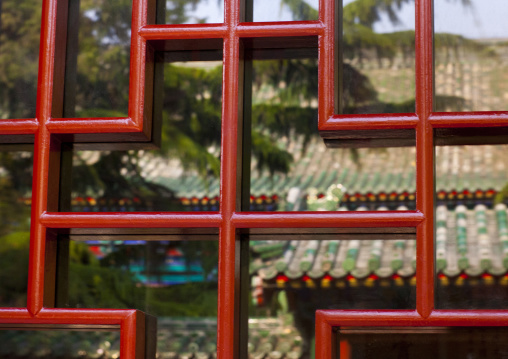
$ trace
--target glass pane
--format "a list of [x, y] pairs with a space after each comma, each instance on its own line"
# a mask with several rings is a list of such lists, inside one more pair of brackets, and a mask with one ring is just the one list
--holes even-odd
[[344, 0], [336, 5], [342, 7], [342, 23], [337, 22], [337, 26], [343, 26], [337, 33], [342, 33], [342, 39], [337, 39], [338, 56], [336, 60], [339, 65], [338, 70], [338, 103], [336, 107], [338, 113], [343, 114], [404, 113], [415, 112], [415, 11], [414, 2], [408, 1], [389, 2], [389, 5], [365, 5], [365, 1], [357, 0]]
[[34, 0], [17, 1], [13, 0], [3, 0], [0, 9], [0, 119], [31, 118], [35, 117], [38, 69], [41, 10], [41, 2]]
[[87, 0], [79, 1], [75, 0], [69, 2], [69, 23], [76, 22], [80, 26], [70, 26], [67, 41], [67, 56], [65, 94], [64, 117], [126, 117], [128, 108], [130, 55], [132, 1], [128, 0], [113, 1], [109, 0]]
[[[244, 206], [245, 210], [258, 211], [377, 210], [415, 209], [415, 147], [407, 142], [390, 141], [392, 145], [409, 147], [371, 148], [331, 148], [326, 146], [318, 131], [317, 124], [317, 60], [310, 59], [252, 60], [252, 105], [250, 187], [250, 207]], [[362, 144], [370, 147], [371, 141], [367, 140]], [[348, 147], [346, 140], [338, 145]], [[414, 144], [414, 131], [411, 136]]]
[[429, 327], [419, 328], [391, 327], [385, 328], [358, 327], [354, 328], [339, 328], [337, 336], [337, 357], [341, 359], [385, 359], [401, 358], [422, 359], [426, 358], [455, 359], [486, 358], [498, 359], [505, 358], [508, 347], [506, 339], [508, 332], [507, 328], [481, 327]]
[[316, 309], [410, 309], [416, 306], [416, 242], [412, 233], [388, 233], [378, 230], [373, 233], [347, 233], [353, 229], [311, 229], [307, 234], [295, 229], [282, 233], [251, 229], [249, 234], [251, 289], [251, 296], [249, 314], [249, 350], [253, 357], [260, 357], [274, 350], [284, 352], [289, 358], [292, 352], [306, 357], [314, 340], [314, 317]]
[[158, 0], [157, 11], [157, 24], [189, 24], [212, 23], [222, 23], [224, 20], [224, 0]]
[[457, 1], [435, 0], [434, 5], [435, 89], [435, 111], [483, 111], [508, 110], [508, 64], [507, 60], [508, 46], [506, 39], [508, 35], [505, 19], [505, 15], [508, 10], [508, 2], [501, 0], [479, 0]]
[[299, 21], [318, 20], [319, 0], [301, 0], [297, 1], [281, 0], [272, 1], [268, 0], [253, 0], [253, 20], [257, 22], [280, 21]]
[[[155, 135], [159, 137], [161, 143], [157, 150], [101, 151], [85, 151], [75, 150], [73, 156], [71, 196], [72, 200], [71, 211], [98, 211], [102, 212], [115, 211], [219, 211], [220, 143], [222, 86], [222, 62], [217, 61], [198, 62], [162, 62], [163, 72], [158, 78], [160, 89], [158, 93], [160, 106], [155, 109], [156, 115], [162, 123], [161, 128]], [[217, 57], [221, 58], [221, 52], [217, 51]]]
[[58, 306], [68, 306], [72, 308], [135, 308], [157, 317], [157, 349], [160, 358], [168, 358], [195, 354], [198, 358], [216, 354], [217, 314], [218, 252], [217, 234], [211, 235], [137, 236], [133, 235], [112, 237], [107, 240], [95, 240], [93, 235], [82, 238], [74, 235], [68, 243], [69, 247], [69, 275], [66, 293], [61, 294], [60, 300], [67, 299]]
[[0, 357], [5, 358], [40, 358], [44, 359], [57, 358], [119, 358], [120, 346], [120, 332], [88, 331], [54, 330], [49, 330], [45, 329], [40, 331], [34, 330], [0, 330], [0, 340], [2, 344], [0, 347]]
[[436, 307], [441, 308], [468, 309], [507, 309], [508, 293], [506, 289], [508, 277], [508, 234], [506, 205], [508, 201], [508, 170], [507, 145], [484, 145], [482, 146], [450, 146], [436, 147], [436, 180], [437, 198], [436, 221], [436, 256], [437, 274]]
[[28, 278], [28, 266], [30, 231], [30, 221], [32, 178], [32, 169], [33, 159], [31, 151], [0, 151], [0, 261], [2, 268], [0, 272], [0, 307], [25, 307]]

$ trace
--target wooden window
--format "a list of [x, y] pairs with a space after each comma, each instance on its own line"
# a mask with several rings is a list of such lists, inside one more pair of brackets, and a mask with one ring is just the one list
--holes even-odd
[[[178, 17], [170, 17], [163, 1], [147, 0], [126, 1], [121, 13], [106, 14], [103, 21], [114, 23], [116, 16], [128, 17], [130, 26], [104, 35], [103, 41], [92, 45], [101, 56], [80, 60], [79, 41], [91, 33], [103, 31], [77, 22], [80, 12], [91, 21], [104, 14], [80, 6], [79, 1], [43, 0], [41, 6], [41, 23], [36, 104], [35, 113], [14, 108], [0, 123], [1, 146], [33, 144], [33, 189], [31, 195], [31, 222], [26, 307], [16, 308], [8, 306], [0, 308], [0, 326], [8, 328], [103, 329], [120, 331], [121, 358], [141, 358], [150, 355], [152, 319], [136, 309], [61, 308], [61, 285], [65, 282], [66, 238], [82, 235], [103, 235], [111, 240], [118, 235], [141, 235], [148, 236], [193, 235], [202, 230], [218, 239], [218, 272], [217, 357], [221, 359], [246, 357], [248, 264], [249, 236], [264, 234], [340, 233], [383, 234], [385, 239], [392, 233], [416, 234], [416, 293], [402, 309], [319, 310], [316, 315], [316, 358], [332, 358], [341, 340], [333, 336], [337, 327], [492, 327], [508, 325], [508, 313], [498, 308], [491, 310], [435, 309], [434, 180], [435, 144], [506, 142], [508, 113], [497, 107], [490, 112], [474, 106], [474, 112], [436, 112], [447, 110], [435, 104], [434, 63], [433, 0], [415, 0], [414, 11], [414, 73], [404, 74], [414, 78], [414, 111], [370, 111], [353, 114], [345, 112], [340, 93], [346, 88], [343, 84], [341, 31], [342, 5], [332, 0], [320, 0], [318, 9], [301, 8], [295, 21], [276, 21], [256, 14], [261, 5], [254, 1], [224, 0], [224, 20]], [[249, 205], [250, 108], [252, 100], [252, 62], [265, 59], [315, 59], [317, 54], [318, 128], [327, 145], [354, 146], [359, 143], [375, 146], [415, 146], [416, 185], [416, 205], [414, 209], [375, 211], [292, 211], [285, 212], [253, 211]], [[173, 53], [179, 61], [222, 60], [222, 95], [220, 126], [220, 177], [217, 190], [219, 203], [212, 210], [186, 212], [163, 208], [159, 212], [115, 211], [84, 212], [70, 202], [68, 178], [73, 149], [96, 150], [128, 150], [152, 148], [159, 144], [160, 126], [158, 111], [162, 108], [158, 84], [166, 57]], [[92, 98], [83, 98], [79, 74], [88, 71], [98, 78]], [[119, 83], [107, 78], [110, 66], [123, 66], [124, 76]], [[122, 92], [123, 102], [109, 104], [105, 95], [109, 90]], [[96, 101], [95, 111], [88, 111], [89, 101]], [[100, 5], [105, 15], [108, 2]], [[2, 27], [5, 21], [2, 7]]]

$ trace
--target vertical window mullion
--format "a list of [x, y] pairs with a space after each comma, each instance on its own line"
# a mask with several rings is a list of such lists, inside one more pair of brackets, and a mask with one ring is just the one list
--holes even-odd
[[240, 137], [239, 128], [239, 80], [240, 45], [236, 28], [240, 20], [240, 0], [225, 0], [225, 21], [228, 31], [224, 38], [223, 63], [223, 98], [221, 144], [221, 163], [220, 208], [222, 219], [219, 234], [219, 277], [218, 300], [218, 316], [217, 355], [219, 359], [234, 358], [239, 358], [239, 305], [236, 293], [237, 257], [237, 251], [236, 230], [232, 221], [239, 195], [237, 176]]
[[417, 180], [416, 193], [417, 209], [424, 214], [425, 220], [417, 227], [417, 311], [424, 317], [429, 316], [434, 307], [434, 252], [433, 237], [434, 233], [433, 214], [434, 181], [433, 136], [432, 128], [429, 119], [432, 109], [433, 96], [432, 87], [433, 59], [432, 42], [433, 38], [432, 23], [432, 0], [416, 0], [416, 112], [419, 119], [416, 129], [416, 152], [417, 156], [416, 165]]

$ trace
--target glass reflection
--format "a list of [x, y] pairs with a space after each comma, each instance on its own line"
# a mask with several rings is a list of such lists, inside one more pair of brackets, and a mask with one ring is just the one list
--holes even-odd
[[40, 34], [41, 2], [36, 0], [25, 0], [21, 1], [3, 0], [1, 4], [0, 15], [0, 119], [31, 118], [35, 117]]
[[313, 234], [269, 235], [250, 235], [251, 302], [249, 312], [249, 351], [253, 358], [260, 358], [276, 350], [287, 357], [307, 358], [314, 339], [314, 318], [316, 309], [406, 309], [415, 308], [416, 242], [410, 234], [399, 235], [397, 240], [393, 234], [382, 234], [344, 235], [315, 230]]
[[214, 357], [216, 350], [217, 316], [218, 242], [215, 235], [212, 240], [176, 240], [172, 237], [167, 237], [163, 240], [141, 239], [131, 235], [129, 239], [105, 241], [99, 240], [69, 241], [69, 277], [66, 294], [69, 308], [125, 308], [138, 309], [157, 317], [157, 349], [159, 357], [175, 358], [196, 355], [196, 357]]
[[222, 23], [224, 20], [224, 0], [157, 0], [157, 24], [189, 24], [212, 23]]
[[278, 0], [274, 1], [266, 0], [253, 0], [253, 21], [259, 22], [278, 21], [303, 21], [318, 20], [318, 16], [319, 2], [316, 0], [300, 0], [296, 1], [292, 0]]
[[501, 0], [484, 0], [456, 1], [434, 0], [434, 25], [435, 33], [434, 37], [435, 57], [435, 91], [436, 95], [435, 106], [435, 111], [483, 111], [508, 110], [508, 47], [507, 43], [508, 31], [505, 22], [505, 15], [508, 10], [508, 4]]
[[32, 152], [24, 151], [0, 151], [0, 262], [2, 266], [0, 273], [0, 307], [26, 307], [26, 296], [28, 277], [28, 265], [30, 230], [30, 219], [32, 176]]
[[373, 358], [378, 359], [407, 358], [418, 359], [431, 358], [456, 359], [487, 358], [498, 359], [505, 358], [508, 348], [506, 338], [507, 332], [506, 328], [482, 327], [439, 327], [407, 328], [403, 327], [381, 328], [339, 328], [337, 335], [337, 353], [339, 359], [364, 359]]
[[437, 275], [436, 308], [471, 309], [507, 309], [508, 293], [506, 289], [508, 278], [508, 259], [507, 255], [508, 237], [507, 215], [508, 193], [508, 172], [507, 145], [486, 145], [482, 146], [450, 146], [436, 147], [436, 189], [437, 193], [436, 204], [436, 259]]
[[120, 350], [120, 332], [104, 332], [61, 330], [49, 330], [45, 329], [40, 331], [20, 330], [0, 330], [0, 340], [3, 344], [0, 347], [0, 356], [3, 358], [39, 358], [43, 359], [62, 358], [80, 358], [84, 359], [93, 358], [119, 358]]
[[159, 77], [161, 90], [157, 93], [161, 94], [160, 105], [155, 116], [161, 118], [162, 126], [160, 131], [161, 143], [158, 150], [104, 151], [74, 151], [73, 156], [71, 195], [72, 199], [71, 210], [88, 212], [129, 211], [218, 211], [219, 207], [220, 136], [222, 85], [222, 63], [215, 61], [201, 62], [163, 62], [163, 75]]
[[259, 211], [316, 211], [398, 209], [415, 209], [415, 147], [370, 148], [327, 148], [317, 129], [317, 60], [313, 59], [252, 60], [252, 118], [251, 133], [250, 202], [244, 205], [244, 210]]
[[338, 52], [338, 77], [339, 89], [337, 111], [341, 114], [405, 113], [415, 111], [415, 62], [414, 1], [394, 2], [387, 5], [365, 5], [365, 1], [355, 0], [343, 0], [338, 6], [342, 5], [342, 24], [338, 20], [336, 25], [341, 27], [342, 38], [337, 40]]
[[130, 50], [132, 6], [132, 0], [111, 1], [107, 0], [87, 0], [85, 1], [71, 1], [69, 5], [69, 21], [80, 25], [76, 27], [69, 27], [67, 42], [67, 54], [64, 117], [127, 117], [129, 88]]

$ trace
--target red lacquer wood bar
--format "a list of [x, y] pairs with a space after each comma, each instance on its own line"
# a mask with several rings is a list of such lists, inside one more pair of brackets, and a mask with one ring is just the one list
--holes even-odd
[[377, 211], [375, 212], [365, 211], [359, 212], [254, 212], [250, 212], [235, 213], [232, 220], [237, 228], [375, 228], [398, 227], [417, 227], [424, 219], [422, 213], [413, 211]]
[[[132, 0], [132, 18], [131, 29], [133, 36], [131, 36], [130, 76], [129, 77], [129, 102], [128, 115], [141, 132], [143, 127], [148, 125], [151, 119], [144, 119], [145, 109], [145, 85], [153, 86], [151, 82], [145, 83], [147, 75], [145, 69], [147, 58], [146, 39], [138, 35], [139, 30], [149, 22], [155, 21], [155, 10], [148, 8], [149, 4], [155, 6], [155, 1], [143, 0]], [[146, 105], [150, 106], [153, 104], [149, 103]]]
[[122, 325], [125, 320], [136, 320], [133, 317], [140, 311], [127, 309], [64, 309], [44, 308], [37, 317], [41, 324], [74, 324], [68, 320], [73, 318], [77, 323], [85, 325], [87, 324], [92, 325], [92, 324], [99, 325]]
[[433, 113], [429, 118], [429, 122], [435, 128], [446, 128], [469, 127], [484, 127], [488, 124], [488, 127], [503, 127], [508, 126], [508, 112], [502, 111], [494, 111], [490, 112], [448, 113]]
[[416, 199], [417, 209], [423, 213], [425, 218], [417, 228], [417, 310], [423, 317], [427, 317], [434, 308], [434, 229], [433, 217], [434, 211], [434, 165], [433, 130], [428, 120], [433, 108], [433, 51], [432, 2], [427, 0], [416, 0], [416, 37], [415, 41], [416, 53], [415, 75], [416, 91], [416, 112], [419, 118], [419, 122], [416, 128], [416, 164], [417, 184]]
[[221, 150], [221, 157], [220, 207], [223, 220], [220, 227], [219, 236], [219, 250], [218, 319], [217, 354], [219, 358], [237, 358], [239, 351], [237, 346], [238, 330], [235, 319], [235, 305], [236, 235], [236, 231], [231, 219], [236, 210], [237, 192], [237, 163], [238, 143], [239, 85], [240, 43], [235, 30], [240, 21], [240, 0], [225, 1], [225, 22], [228, 28], [228, 36], [224, 39], [223, 58], [224, 69], [223, 74], [223, 96]]
[[418, 312], [409, 310], [380, 310], [376, 311], [362, 310], [319, 310], [317, 313], [317, 318], [316, 322], [324, 322], [333, 327], [346, 326], [448, 326], [494, 326], [505, 325], [508, 318], [508, 311], [483, 310], [436, 310], [427, 318], [420, 316]]
[[53, 134], [75, 134], [98, 133], [113, 133], [136, 132], [140, 131], [139, 127], [131, 118], [66, 118], [62, 119], [58, 118], [52, 118], [47, 120], [46, 127]]
[[335, 106], [334, 102], [335, 94], [335, 45], [335, 1], [323, 0], [319, 0], [319, 20], [324, 24], [324, 32], [319, 38], [318, 77], [319, 75], [318, 90], [318, 125], [320, 129], [325, 126], [328, 120], [334, 113]]
[[29, 323], [33, 321], [33, 317], [29, 311], [25, 308], [0, 308], [0, 325], [11, 324], [18, 324]]
[[238, 36], [246, 38], [265, 37], [290, 37], [313, 36], [322, 35], [324, 31], [324, 27], [322, 23], [318, 21], [305, 21], [299, 22], [293, 21], [295, 22], [285, 23], [275, 22], [243, 23], [239, 24], [236, 29]]
[[40, 214], [47, 210], [47, 199], [49, 164], [50, 148], [50, 134], [45, 124], [51, 116], [52, 106], [52, 98], [55, 51], [55, 39], [57, 28], [57, 2], [53, 0], [44, 0], [42, 6], [41, 33], [39, 63], [38, 87], [36, 109], [36, 116], [39, 122], [39, 129], [35, 137], [33, 160], [33, 174], [31, 220], [30, 246], [27, 297], [27, 308], [32, 315], [37, 315], [43, 307], [44, 292], [45, 254], [46, 228], [40, 223]]
[[228, 34], [227, 27], [223, 24], [192, 24], [188, 25], [149, 25], [142, 27], [139, 31], [139, 35], [146, 40], [159, 40], [182, 39], [196, 39], [219, 38], [223, 38]]
[[24, 135], [34, 134], [38, 128], [38, 121], [35, 119], [18, 119], [14, 120], [0, 120], [0, 135], [15, 135], [19, 134]]
[[209, 213], [205, 212], [189, 214], [188, 212], [180, 213], [157, 213], [149, 212], [127, 213], [124, 212], [120, 213], [109, 212], [103, 213], [98, 212], [94, 213], [80, 213], [59, 212], [55, 213], [46, 213], [42, 214], [40, 220], [42, 224], [48, 228], [201, 228], [218, 227], [221, 222], [221, 214], [211, 212]]
[[414, 114], [366, 114], [362, 115], [348, 115], [347, 117], [343, 115], [331, 115], [324, 124], [320, 126], [320, 131], [355, 130], [373, 130], [396, 129], [406, 129], [415, 128], [418, 123], [418, 116]]

